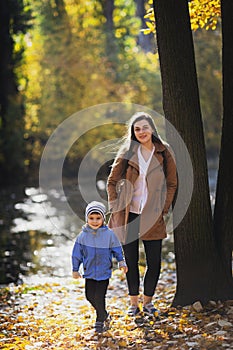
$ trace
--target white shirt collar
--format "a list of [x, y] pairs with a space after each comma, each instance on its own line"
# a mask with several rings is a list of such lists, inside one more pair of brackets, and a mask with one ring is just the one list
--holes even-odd
[[147, 171], [151, 160], [154, 153], [155, 147], [156, 146], [153, 146], [153, 150], [152, 148], [150, 156], [146, 162], [144, 158], [142, 155], [141, 150], [141, 146], [139, 146], [138, 149], [138, 155], [139, 165], [140, 173], [146, 174]]

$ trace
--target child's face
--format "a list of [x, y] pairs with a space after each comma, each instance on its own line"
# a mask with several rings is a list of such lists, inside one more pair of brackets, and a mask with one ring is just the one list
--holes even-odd
[[92, 213], [88, 215], [87, 222], [90, 227], [95, 230], [97, 229], [103, 225], [103, 218], [101, 214], [96, 213]]

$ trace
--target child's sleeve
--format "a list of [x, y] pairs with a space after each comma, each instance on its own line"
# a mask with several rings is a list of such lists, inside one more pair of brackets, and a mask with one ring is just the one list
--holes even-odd
[[79, 271], [79, 268], [81, 264], [83, 261], [82, 247], [80, 243], [77, 241], [76, 241], [73, 248], [72, 255], [72, 271]]

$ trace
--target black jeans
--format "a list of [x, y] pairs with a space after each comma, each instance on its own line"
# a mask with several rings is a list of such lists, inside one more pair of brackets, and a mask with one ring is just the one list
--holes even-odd
[[86, 279], [85, 282], [85, 291], [86, 299], [89, 301], [96, 311], [96, 321], [101, 321], [102, 323], [106, 319], [108, 314], [106, 310], [105, 298], [107, 290], [109, 283], [109, 279], [100, 281], [98, 281], [91, 279]]
[[[129, 295], [139, 295], [140, 280], [139, 267], [138, 263], [139, 261], [139, 233], [140, 215], [130, 213], [129, 218], [128, 231], [126, 244], [123, 246], [126, 262], [128, 267], [128, 271], [126, 275], [129, 293]], [[161, 267], [161, 256], [162, 240], [143, 240], [143, 242], [146, 258], [146, 262], [147, 266], [143, 281], [144, 289], [144, 295], [149, 296], [153, 296], [156, 288], [160, 273]]]

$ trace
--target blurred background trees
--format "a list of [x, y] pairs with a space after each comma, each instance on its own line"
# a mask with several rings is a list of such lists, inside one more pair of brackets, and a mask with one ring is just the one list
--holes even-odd
[[23, 95], [20, 91], [23, 85], [24, 75], [23, 69], [25, 48], [24, 37], [30, 28], [30, 23], [31, 13], [29, 7], [24, 4], [23, 0], [17, 1], [9, 0], [3, 0], [0, 4], [0, 94], [0, 173], [2, 178], [6, 177], [8, 181], [13, 181], [17, 172], [18, 181], [24, 167], [25, 155], [25, 145], [24, 141], [25, 123], [25, 100]]
[[[59, 124], [73, 113], [93, 105], [109, 102], [127, 102], [146, 106], [162, 114], [161, 80], [156, 43], [153, 35], [144, 35], [141, 29], [146, 28], [144, 16], [150, 6], [145, 0], [88, 0], [32, 0], [1, 0], [0, 71], [1, 75], [0, 96], [1, 109], [0, 114], [0, 158], [1, 182], [10, 183], [15, 179], [15, 173], [37, 177], [40, 158], [47, 139]], [[222, 110], [221, 103], [221, 37], [218, 24], [214, 22], [215, 30], [198, 29], [193, 33], [201, 98], [201, 105], [204, 122], [208, 156], [212, 159], [217, 159], [219, 150], [221, 119]], [[79, 148], [78, 152], [70, 152], [69, 158], [71, 165], [73, 160], [82, 159], [85, 151]], [[116, 137], [120, 136], [122, 131], [116, 129]], [[84, 143], [88, 144], [89, 133]]]

